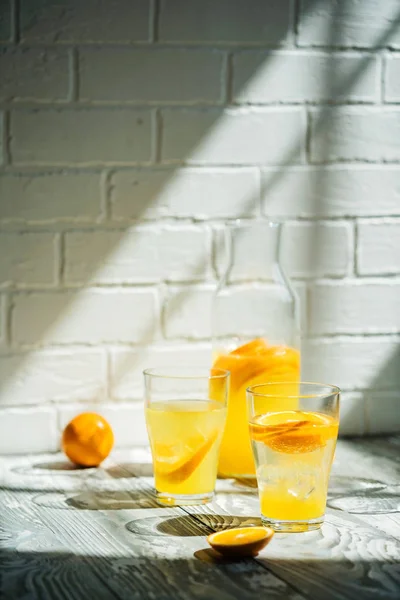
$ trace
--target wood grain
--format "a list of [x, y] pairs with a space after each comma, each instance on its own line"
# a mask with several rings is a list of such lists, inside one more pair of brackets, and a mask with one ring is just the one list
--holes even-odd
[[272, 543], [254, 560], [231, 562], [223, 560], [208, 548], [204, 537], [210, 532], [233, 526], [259, 524], [259, 505], [257, 490], [240, 482], [220, 480], [215, 501], [205, 506], [179, 508], [161, 508], [156, 503], [150, 473], [149, 455], [143, 450], [130, 453], [117, 463], [108, 460], [101, 469], [76, 470], [69, 467], [61, 458], [52, 456], [0, 460], [1, 561], [0, 588], [4, 600], [46, 600], [96, 598], [175, 600], [203, 599], [230, 600], [235, 599], [346, 600], [398, 599], [400, 595], [400, 514], [393, 512], [370, 512], [378, 506], [385, 511], [389, 500], [395, 505], [399, 496], [398, 438], [355, 441], [342, 440], [339, 444], [330, 487], [329, 504], [326, 522], [321, 530], [304, 534], [276, 535]]
[[[54, 477], [50, 474], [42, 480], [44, 487], [50, 490], [38, 494], [38, 490], [22, 491], [22, 480], [18, 484], [19, 492], [4, 489], [1, 493], [1, 504], [7, 512], [8, 529], [14, 528], [5, 563], [5, 597], [14, 598], [17, 590], [28, 590], [28, 598], [57, 598], [53, 589], [57, 582], [62, 589], [59, 597], [84, 598], [93, 597], [93, 590], [99, 590], [99, 597], [178, 600], [214, 598], [224, 600], [240, 598], [258, 599], [260, 592], [272, 599], [304, 600], [303, 596], [292, 590], [286, 583], [251, 560], [240, 563], [227, 563], [207, 554], [204, 536], [213, 530], [192, 519], [179, 508], [142, 507], [142, 502], [154, 504], [154, 495], [149, 480], [129, 476], [130, 469], [115, 467], [111, 474], [104, 469], [89, 478], [83, 471], [84, 482], [74, 484], [57, 474], [57, 492], [54, 492]], [[35, 549], [24, 547], [24, 554], [21, 559], [21, 536], [25, 536], [31, 522], [37, 524], [42, 536]], [[86, 586], [81, 587], [81, 573], [87, 572], [92, 592], [88, 595]], [[18, 535], [18, 521], [15, 510], [22, 516], [23, 528]], [[70, 596], [62, 596], [69, 591], [68, 583], [73, 586]], [[34, 530], [30, 537], [32, 545], [35, 534]], [[42, 578], [37, 579], [37, 573], [43, 573]], [[61, 564], [56, 558], [60, 552]], [[63, 482], [66, 492], [61, 492]]]

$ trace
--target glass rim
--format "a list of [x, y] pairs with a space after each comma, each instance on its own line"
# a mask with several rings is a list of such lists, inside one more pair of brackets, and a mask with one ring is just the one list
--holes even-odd
[[[257, 384], [246, 388], [246, 392], [254, 396], [268, 398], [304, 399], [309, 398], [324, 398], [333, 395], [339, 396], [342, 390], [338, 386], [316, 382], [302, 381], [296, 382], [290, 381], [292, 382], [269, 382]], [[256, 392], [257, 388], [267, 388], [270, 386], [283, 386], [292, 385], [295, 384], [314, 387], [326, 388], [327, 392], [317, 393], [302, 393], [295, 394], [273, 393], [268, 393]]]
[[[190, 365], [186, 366], [170, 365], [172, 366], [160, 367], [162, 366], [143, 369], [143, 375], [161, 379], [190, 380], [188, 381], [203, 380], [207, 380], [228, 379], [231, 371], [219, 368]], [[187, 374], [183, 373], [187, 370]], [[195, 374], [196, 370], [199, 374]]]

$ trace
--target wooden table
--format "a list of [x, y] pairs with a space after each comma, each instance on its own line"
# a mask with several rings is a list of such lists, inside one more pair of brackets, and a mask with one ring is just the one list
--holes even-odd
[[152, 489], [150, 456], [147, 448], [120, 454], [116, 454], [99, 469], [75, 470], [59, 455], [10, 458], [3, 458], [0, 463], [0, 512], [1, 528], [0, 597], [4, 600], [112, 599], [141, 600], [183, 600], [282, 599], [289, 600], [322, 599], [371, 600], [400, 598], [400, 436], [339, 442], [331, 482], [326, 522], [320, 531], [298, 534], [275, 535], [270, 545], [261, 552], [258, 558], [234, 562], [219, 560], [209, 549], [204, 536], [224, 527], [258, 523], [259, 507], [256, 490], [233, 481], [219, 481], [215, 502], [204, 507], [162, 508], [156, 505]]

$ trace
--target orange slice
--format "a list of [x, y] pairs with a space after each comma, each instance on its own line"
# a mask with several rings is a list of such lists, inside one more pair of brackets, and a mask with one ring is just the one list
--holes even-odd
[[255, 338], [255, 339], [233, 350], [230, 354], [234, 355], [238, 355], [245, 356], [257, 354], [266, 350], [268, 347], [263, 338]]
[[282, 411], [284, 412], [274, 413], [258, 416], [250, 425], [250, 435], [252, 440], [262, 442], [273, 450], [278, 452], [287, 453], [303, 453], [312, 452], [326, 445], [327, 441], [332, 438], [336, 437], [338, 428], [338, 423], [332, 418], [325, 414], [300, 411]]
[[270, 527], [251, 526], [249, 527], [235, 528], [221, 531], [212, 534], [207, 537], [208, 542], [212, 548], [224, 556], [231, 557], [243, 557], [256, 556], [272, 539], [274, 532]]
[[198, 467], [209, 451], [218, 437], [218, 430], [216, 430], [206, 439], [202, 438], [202, 442], [200, 444], [193, 441], [187, 446], [187, 450], [184, 454], [177, 455], [171, 447], [164, 444], [156, 445], [155, 449], [155, 453], [157, 457], [155, 461], [155, 469], [159, 475], [167, 479], [172, 483], [185, 482], [195, 470]]

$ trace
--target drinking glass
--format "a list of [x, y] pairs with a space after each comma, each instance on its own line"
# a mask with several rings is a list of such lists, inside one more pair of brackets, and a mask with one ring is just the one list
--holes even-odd
[[298, 532], [318, 529], [323, 522], [326, 505], [328, 482], [338, 434], [340, 389], [334, 386], [315, 383], [268, 383], [248, 387], [247, 392], [250, 436], [255, 463], [261, 509], [261, 517], [264, 524], [279, 532]]
[[216, 481], [218, 457], [226, 416], [226, 409], [229, 378], [229, 371], [212, 368], [169, 367], [144, 370], [146, 414], [146, 423], [152, 452], [157, 499], [160, 504], [170, 506], [208, 503], [212, 499]]

